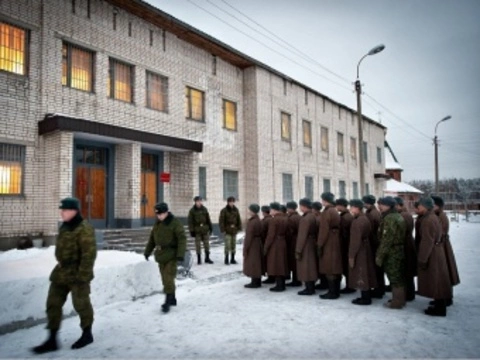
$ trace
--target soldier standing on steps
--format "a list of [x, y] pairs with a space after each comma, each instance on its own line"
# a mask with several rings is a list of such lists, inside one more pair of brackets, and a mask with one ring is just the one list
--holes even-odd
[[42, 344], [31, 349], [34, 353], [39, 354], [56, 351], [58, 346], [56, 337], [62, 320], [62, 309], [69, 293], [71, 294], [73, 305], [80, 318], [83, 331], [82, 336], [72, 345], [72, 349], [82, 348], [94, 341], [91, 330], [94, 319], [94, 314], [90, 299], [90, 283], [94, 277], [93, 269], [96, 256], [96, 244], [93, 227], [84, 220], [80, 213], [80, 205], [77, 198], [66, 198], [61, 201], [60, 209], [63, 222], [60, 228], [56, 241], [55, 255], [57, 263], [50, 276], [50, 284], [46, 307], [48, 321], [47, 327], [50, 331], [50, 338]]
[[153, 226], [144, 254], [146, 261], [155, 249], [155, 259], [159, 266], [164, 292], [166, 295], [165, 302], [162, 306], [162, 312], [167, 313], [171, 306], [177, 306], [177, 301], [175, 295], [175, 280], [177, 272], [177, 261], [183, 261], [186, 249], [186, 239], [184, 227], [178, 219], [170, 212], [167, 203], [160, 203], [154, 206], [157, 217], [157, 221]]
[[190, 235], [195, 238], [195, 242], [197, 257], [197, 264], [201, 265], [201, 243], [203, 243], [205, 254], [205, 263], [210, 264], [214, 264], [210, 259], [210, 252], [209, 239], [212, 232], [212, 224], [208, 210], [202, 203], [203, 199], [199, 195], [194, 198], [195, 205], [189, 210], [188, 221]]
[[[236, 244], [236, 236], [238, 232], [242, 230], [242, 225], [239, 211], [235, 204], [235, 198], [232, 196], [227, 199], [227, 206], [221, 210], [219, 218], [219, 222], [220, 230], [224, 237], [225, 241], [225, 265], [234, 264], [238, 264], [235, 260]], [[230, 263], [229, 260], [229, 254], [231, 254]]]

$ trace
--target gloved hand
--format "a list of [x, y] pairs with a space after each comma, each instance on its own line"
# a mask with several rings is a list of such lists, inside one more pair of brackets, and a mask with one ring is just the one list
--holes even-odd
[[418, 267], [422, 270], [427, 270], [428, 268], [428, 263], [426, 263], [418, 262]]
[[349, 265], [350, 268], [354, 268], [355, 264], [355, 260], [354, 258], [350, 258], [348, 259]]
[[295, 256], [296, 260], [301, 261], [302, 257], [302, 253], [298, 252], [295, 252]]
[[191, 237], [195, 237], [196, 236], [195, 232], [191, 231], [190, 232]]
[[147, 262], [148, 260], [149, 262], [149, 256], [151, 255], [144, 254], [144, 256]]
[[177, 262], [183, 262], [184, 260], [184, 258], [182, 257], [177, 257]]

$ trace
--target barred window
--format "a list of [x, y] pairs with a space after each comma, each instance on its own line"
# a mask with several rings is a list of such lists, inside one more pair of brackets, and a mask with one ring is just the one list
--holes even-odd
[[204, 106], [205, 100], [205, 96], [204, 92], [186, 86], [186, 104], [185, 108], [187, 113], [185, 114], [186, 118], [198, 121], [205, 121], [205, 111]]
[[354, 199], [358, 199], [359, 195], [358, 190], [358, 182], [353, 182], [353, 197]]
[[324, 127], [321, 127], [321, 150], [327, 152], [329, 151], [329, 141], [328, 132], [328, 128]]
[[290, 142], [291, 140], [291, 115], [283, 112], [281, 112], [281, 139], [285, 141]]
[[146, 73], [147, 102], [146, 106], [149, 108], [165, 112], [168, 112], [168, 78], [148, 71]]
[[21, 195], [23, 192], [23, 176], [25, 161], [25, 146], [18, 145], [4, 144], [0, 143], [0, 195]]
[[364, 162], [367, 163], [368, 161], [368, 146], [367, 142], [363, 142], [363, 154]]
[[339, 181], [339, 197], [342, 198], [346, 198], [346, 185], [345, 181]]
[[311, 127], [311, 122], [306, 120], [303, 120], [302, 124], [303, 128], [303, 138], [304, 146], [307, 147], [312, 147]]
[[223, 196], [226, 201], [230, 196], [236, 197], [234, 198], [238, 200], [238, 171], [224, 170], [223, 171]]
[[224, 99], [223, 102], [224, 125], [223, 125], [225, 129], [237, 131], [237, 107], [235, 102], [229, 101]]
[[305, 179], [305, 197], [313, 201], [314, 195], [314, 186], [313, 181], [314, 183], [313, 177], [309, 176], [306, 176]]
[[377, 147], [377, 162], [378, 164], [382, 164], [382, 149], [379, 147]]
[[27, 31], [18, 27], [2, 22], [0, 22], [0, 70], [6, 71], [22, 75], [26, 75], [27, 51]]
[[93, 92], [93, 76], [94, 70], [93, 66], [94, 62], [93, 59], [94, 55], [92, 51], [87, 50], [68, 43], [64, 43], [62, 49], [62, 85], [84, 91]]
[[350, 155], [352, 160], [357, 160], [357, 149], [356, 138], [352, 137], [350, 139]]
[[108, 89], [109, 97], [115, 99], [123, 101], [133, 103], [133, 66], [125, 63], [120, 62], [114, 59], [110, 58], [109, 63], [109, 74]]
[[292, 174], [287, 174], [283, 173], [282, 176], [283, 197], [283, 200], [285, 203], [293, 200], [293, 178]]
[[330, 192], [331, 190], [331, 184], [330, 179], [324, 179], [323, 182], [323, 192]]
[[337, 155], [343, 157], [344, 155], [344, 137], [343, 133], [337, 132]]
[[205, 201], [207, 198], [207, 176], [206, 167], [199, 167], [199, 196], [201, 196]]
[[370, 194], [370, 190], [369, 185], [367, 182], [365, 185], [365, 194], [368, 195]]

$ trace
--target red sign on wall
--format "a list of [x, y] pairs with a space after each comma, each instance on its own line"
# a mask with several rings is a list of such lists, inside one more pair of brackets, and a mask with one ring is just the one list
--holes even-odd
[[165, 183], [169, 183], [170, 181], [170, 173], [163, 172], [161, 173], [160, 174], [160, 182]]

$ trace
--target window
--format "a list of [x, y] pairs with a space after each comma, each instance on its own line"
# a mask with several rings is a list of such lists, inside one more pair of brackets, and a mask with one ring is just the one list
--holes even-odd
[[382, 164], [382, 149], [379, 147], [377, 147], [377, 162], [378, 164]]
[[343, 133], [337, 132], [337, 155], [343, 157], [344, 155], [344, 137]]
[[356, 161], [357, 159], [357, 149], [356, 138], [352, 137], [350, 139], [350, 153], [351, 159], [352, 159]]
[[146, 73], [146, 87], [147, 91], [146, 104], [147, 107], [156, 110], [166, 112], [168, 111], [168, 78], [148, 71]]
[[285, 174], [285, 172], [282, 176], [283, 197], [283, 200], [285, 203], [289, 201], [293, 200], [293, 176], [290, 174]]
[[206, 167], [199, 167], [199, 196], [201, 196], [205, 201], [207, 198], [207, 194]]
[[67, 43], [63, 43], [62, 52], [62, 85], [72, 88], [89, 92], [93, 92], [93, 76], [94, 70], [93, 65], [94, 63], [93, 58], [94, 56], [93, 52], [81, 48]]
[[365, 194], [368, 195], [370, 194], [369, 184], [367, 182], [365, 185]]
[[330, 192], [331, 190], [331, 184], [330, 179], [324, 179], [323, 182], [323, 192]]
[[0, 142], [0, 195], [21, 195], [23, 192], [23, 174], [25, 159], [25, 147], [20, 145], [2, 144]]
[[109, 65], [109, 80], [108, 84], [109, 86], [108, 90], [110, 98], [132, 103], [133, 101], [133, 66], [120, 62], [114, 59], [110, 58]]
[[354, 199], [358, 199], [359, 195], [358, 190], [358, 182], [353, 182], [353, 197]]
[[328, 128], [324, 127], [321, 127], [321, 150], [327, 152], [329, 151], [329, 143], [328, 132]]
[[305, 197], [313, 201], [314, 195], [313, 177], [309, 176], [306, 176], [305, 179]]
[[339, 181], [339, 197], [341, 198], [345, 198], [346, 196], [346, 186], [345, 181]]
[[367, 142], [363, 142], [363, 156], [365, 164], [367, 161], [368, 163], [368, 146]]
[[205, 119], [204, 100], [205, 96], [204, 92], [186, 86], [186, 118], [198, 121], [204, 121]]
[[223, 196], [225, 200], [229, 197], [232, 196], [236, 198], [238, 201], [238, 172], [236, 171], [224, 170], [223, 173]]
[[302, 124], [303, 128], [303, 142], [305, 147], [312, 147], [311, 127], [311, 122], [306, 120], [303, 120]]
[[27, 51], [26, 53], [27, 36], [27, 32], [23, 29], [11, 25], [6, 23], [0, 22], [0, 69], [5, 71], [22, 75], [26, 75]]
[[223, 108], [224, 128], [230, 130], [232, 130], [236, 131], [237, 129], [237, 107], [235, 102], [229, 101], [224, 99], [223, 102]]
[[291, 140], [291, 115], [283, 112], [281, 112], [281, 139], [285, 141], [290, 142]]

